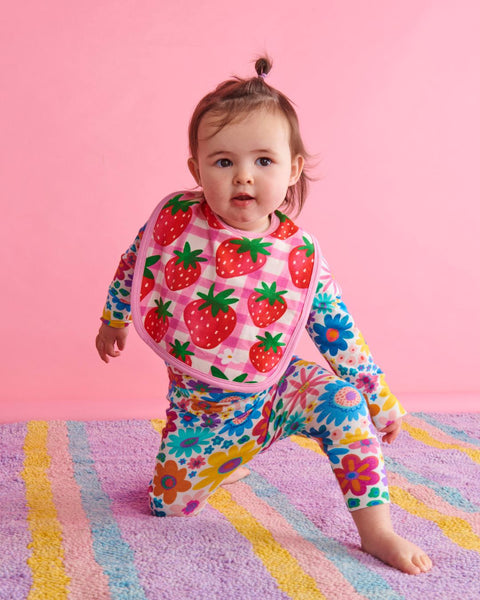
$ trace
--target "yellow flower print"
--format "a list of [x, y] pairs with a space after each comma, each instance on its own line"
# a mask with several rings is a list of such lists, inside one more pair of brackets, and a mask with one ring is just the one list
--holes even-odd
[[397, 400], [390, 390], [386, 382], [383, 374], [380, 374], [379, 378], [379, 382], [381, 390], [379, 394], [379, 398], [386, 399], [382, 406], [382, 410], [387, 411], [395, 406], [397, 402]]
[[358, 428], [353, 432], [347, 432], [344, 437], [340, 442], [341, 444], [346, 445], [369, 438], [371, 434], [368, 430], [363, 430]]
[[299, 366], [298, 367], [302, 366], [307, 367], [311, 365], [312, 364], [311, 361], [303, 360], [304, 359], [300, 359], [295, 361], [295, 366]]
[[368, 355], [370, 354], [370, 351], [368, 346], [364, 338], [362, 333], [358, 331], [356, 336], [358, 336], [355, 342], [360, 348], [360, 351]]
[[239, 466], [248, 462], [259, 452], [260, 448], [256, 444], [254, 439], [244, 445], [240, 446], [233, 446], [226, 452], [215, 452], [208, 460], [210, 466], [199, 472], [199, 477], [203, 479], [196, 484], [193, 489], [199, 489], [210, 485], [210, 492], [215, 488]]

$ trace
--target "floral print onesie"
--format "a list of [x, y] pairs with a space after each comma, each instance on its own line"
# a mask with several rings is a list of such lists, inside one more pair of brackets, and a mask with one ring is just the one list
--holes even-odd
[[[323, 257], [316, 290], [306, 328], [313, 341], [330, 366], [331, 370], [294, 356], [278, 382], [263, 391], [254, 394], [221, 389], [197, 380], [167, 364], [170, 382], [168, 396], [170, 403], [149, 494], [152, 513], [158, 516], [188, 516], [197, 514], [204, 506], [210, 494], [237, 468], [248, 463], [256, 454], [265, 450], [278, 439], [294, 434], [310, 437], [316, 440], [326, 453], [350, 511], [389, 501], [389, 497], [383, 457], [375, 432], [402, 416], [406, 413], [386, 384], [383, 373], [374, 361], [367, 345], [342, 300], [340, 290]], [[133, 244], [122, 257], [109, 291], [102, 318], [103, 322], [113, 327], [126, 327], [131, 321], [130, 295], [136, 258], [143, 232], [142, 228]], [[227, 365], [232, 358], [227, 351], [221, 358]]]

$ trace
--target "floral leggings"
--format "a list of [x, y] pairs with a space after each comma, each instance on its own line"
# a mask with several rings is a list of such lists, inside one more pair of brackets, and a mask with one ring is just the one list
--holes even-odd
[[285, 373], [277, 384], [262, 392], [252, 395], [215, 389], [170, 368], [170, 403], [153, 480], [149, 488], [150, 506], [155, 516], [189, 516], [197, 514], [204, 506], [210, 494], [238, 467], [247, 463], [257, 454], [267, 449], [277, 440], [295, 434], [315, 439], [325, 451], [344, 496], [348, 509], [353, 510], [389, 502], [389, 496], [383, 458], [364, 397], [355, 387], [318, 365], [293, 357]]

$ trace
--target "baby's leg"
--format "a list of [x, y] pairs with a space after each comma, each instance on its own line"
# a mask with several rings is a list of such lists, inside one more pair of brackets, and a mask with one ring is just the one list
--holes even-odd
[[[283, 395], [286, 401], [289, 415], [296, 415], [299, 434], [314, 438], [324, 448], [358, 530], [364, 550], [406, 573], [417, 573], [431, 569], [431, 561], [421, 549], [395, 534], [390, 518], [389, 495], [383, 456], [368, 411], [365, 399], [355, 387], [318, 366], [301, 361], [296, 370], [291, 376]], [[290, 417], [287, 427], [287, 435], [294, 432], [294, 422]]]
[[167, 413], [167, 423], [162, 436], [162, 441], [155, 467], [155, 472], [149, 491], [151, 511], [157, 516], [193, 516], [198, 514], [205, 506], [210, 495], [223, 483], [241, 478], [250, 472], [244, 466], [260, 449], [259, 444], [246, 433], [253, 425], [253, 417], [261, 414], [261, 407], [246, 402], [242, 405], [245, 411], [229, 411], [217, 413], [204, 402], [204, 410], [211, 410], [200, 417], [172, 405]]

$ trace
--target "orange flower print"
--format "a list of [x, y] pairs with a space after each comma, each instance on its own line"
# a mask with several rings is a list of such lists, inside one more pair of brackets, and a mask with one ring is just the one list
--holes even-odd
[[354, 454], [350, 454], [342, 458], [342, 468], [334, 469], [334, 472], [340, 485], [344, 495], [350, 492], [356, 496], [361, 496], [365, 494], [368, 486], [372, 486], [379, 482], [380, 478], [378, 474], [375, 470], [379, 465], [379, 461], [374, 455], [363, 459]]
[[187, 472], [187, 468], [179, 469], [176, 462], [172, 460], [168, 460], [163, 464], [157, 462], [156, 471], [153, 481], [153, 494], [157, 497], [163, 496], [164, 504], [172, 504], [176, 499], [178, 493], [187, 491], [191, 488], [192, 484], [185, 480]]

